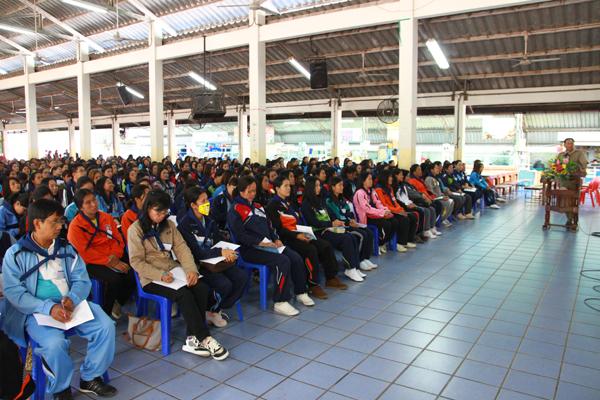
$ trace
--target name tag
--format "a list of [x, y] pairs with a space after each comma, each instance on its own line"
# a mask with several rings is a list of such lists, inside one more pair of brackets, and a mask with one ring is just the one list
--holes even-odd
[[172, 247], [172, 244], [164, 243], [163, 242], [164, 250], [167, 251], [171, 251]]
[[205, 237], [196, 235], [194, 235], [196, 240], [200, 243], [203, 243], [205, 241]]

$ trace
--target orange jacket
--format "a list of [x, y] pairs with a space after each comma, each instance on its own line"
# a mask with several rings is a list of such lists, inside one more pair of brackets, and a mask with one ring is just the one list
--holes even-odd
[[137, 212], [131, 209], [129, 209], [122, 215], [121, 220], [121, 228], [122, 234], [124, 238], [125, 244], [127, 244], [127, 240], [128, 230], [131, 225], [136, 221], [138, 220], [138, 216]]
[[423, 194], [423, 196], [430, 200], [434, 200], [435, 196], [428, 191], [427, 188], [424, 183], [420, 180], [415, 178], [410, 178], [406, 181], [411, 185], [418, 191]]
[[385, 207], [389, 209], [393, 213], [400, 213], [405, 211], [401, 205], [380, 187], [375, 188], [375, 192], [379, 199]]
[[97, 213], [98, 227], [92, 225], [91, 221], [86, 220], [80, 212], [69, 225], [67, 237], [69, 242], [73, 245], [86, 264], [107, 265], [110, 255], [113, 255], [119, 259], [123, 256], [125, 244], [122, 236], [117, 227], [116, 223], [111, 215], [100, 211]]

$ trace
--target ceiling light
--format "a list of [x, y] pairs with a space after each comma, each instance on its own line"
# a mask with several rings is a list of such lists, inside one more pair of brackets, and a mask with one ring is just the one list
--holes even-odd
[[4, 75], [8, 74], [8, 71], [1, 68], [0, 69], [0, 75]]
[[189, 76], [210, 90], [217, 90], [217, 87], [213, 84], [205, 79], [194, 71], [190, 71], [188, 74]]
[[136, 90], [130, 87], [131, 86], [126, 86], [125, 89], [131, 94], [136, 97], [140, 99], [144, 99], [144, 95]]
[[107, 13], [108, 11], [107, 9], [101, 6], [96, 4], [90, 3], [80, 0], [62, 0], [63, 3], [65, 3], [91, 11], [102, 13]]
[[430, 53], [433, 57], [440, 69], [448, 69], [449, 65], [448, 61], [438, 43], [435, 39], [430, 39], [426, 41], [426, 45]]
[[307, 79], [310, 80], [311, 76], [309, 72], [294, 58], [290, 58], [289, 61], [290, 64]]
[[286, 121], [285, 120], [284, 125], [298, 125], [302, 122], [298, 121]]
[[5, 24], [0, 24], [0, 30], [3, 30], [18, 33], [30, 35], [34, 35], [37, 34], [33, 31], [23, 28], [16, 26], [9, 25]]

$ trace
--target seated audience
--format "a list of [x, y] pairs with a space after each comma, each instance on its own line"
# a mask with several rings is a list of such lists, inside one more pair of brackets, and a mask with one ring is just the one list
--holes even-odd
[[500, 208], [496, 203], [496, 192], [490, 188], [486, 180], [482, 175], [484, 165], [480, 160], [475, 160], [472, 173], [469, 177], [469, 183], [481, 191], [483, 195], [485, 203], [489, 208], [496, 209]]
[[[81, 176], [78, 180], [76, 186], [76, 192], [82, 189], [86, 189], [94, 192], [94, 186], [93, 182], [89, 177], [85, 176]], [[65, 218], [69, 224], [75, 217], [79, 211], [74, 201], [66, 207], [65, 212]]]
[[424, 198], [423, 195], [406, 182], [405, 179], [409, 173], [407, 170], [399, 169], [394, 169], [393, 173], [394, 173], [396, 184], [396, 198], [401, 204], [409, 210], [415, 210], [419, 213], [420, 229], [424, 238], [429, 239], [438, 238], [435, 232], [436, 216], [436, 210], [429, 200]]
[[147, 194], [150, 190], [149, 186], [145, 184], [135, 184], [130, 191], [130, 205], [127, 210], [123, 215], [121, 219], [121, 231], [125, 241], [125, 244], [127, 244], [128, 230], [131, 225], [136, 221], [137, 221], [139, 213], [142, 208], [145, 199]]
[[[436, 176], [440, 182], [440, 187], [442, 187], [445, 194], [454, 200], [457, 208], [458, 206], [458, 211], [457, 218], [462, 219], [473, 219], [475, 218], [472, 213], [472, 198], [462, 191], [462, 187], [454, 178], [454, 165], [447, 161], [441, 166], [443, 173]], [[438, 165], [436, 161], [436, 169]]]
[[14, 193], [6, 200], [3, 203], [0, 207], [0, 232], [8, 232], [12, 237], [17, 238], [21, 237], [19, 226], [20, 228], [20, 222], [26, 214], [27, 209], [29, 202], [27, 193]]
[[455, 205], [454, 200], [450, 198], [443, 193], [439, 182], [436, 177], [439, 171], [437, 167], [431, 163], [427, 162], [420, 165], [425, 177], [423, 182], [427, 188], [428, 192], [432, 194], [439, 201], [440, 201], [443, 207], [442, 218], [442, 224], [447, 227], [452, 225], [448, 219], [455, 211]]
[[105, 176], [99, 178], [95, 185], [97, 202], [99, 210], [108, 214], [119, 220], [124, 212], [123, 204], [114, 191], [115, 186], [111, 179]]

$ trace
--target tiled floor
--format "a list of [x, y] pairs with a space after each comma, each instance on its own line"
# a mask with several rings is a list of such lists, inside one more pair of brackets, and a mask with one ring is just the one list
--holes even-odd
[[[118, 399], [303, 399], [386, 399], [524, 400], [529, 399], [600, 400], [600, 314], [584, 306], [583, 299], [594, 296], [593, 281], [580, 277], [581, 268], [598, 268], [600, 263], [600, 239], [582, 233], [570, 234], [557, 228], [545, 233], [541, 231], [542, 211], [518, 198], [498, 211], [489, 210], [478, 220], [459, 223], [445, 232], [444, 236], [406, 254], [388, 253], [375, 261], [381, 266], [361, 284], [353, 284], [344, 292], [329, 291], [331, 297], [291, 319], [258, 310], [256, 289], [244, 301], [245, 323], [234, 321], [225, 329], [212, 332], [232, 353], [225, 363], [203, 359], [180, 351], [183, 330], [181, 321], [174, 321], [175, 343], [170, 357], [131, 349], [119, 334], [127, 329], [124, 324], [119, 324], [118, 353], [110, 373], [120, 392]], [[581, 224], [585, 231], [600, 230], [600, 221], [591, 209], [584, 209]], [[74, 354], [79, 363], [86, 344], [74, 339]]]

